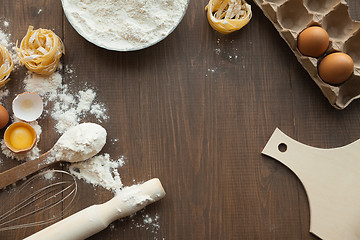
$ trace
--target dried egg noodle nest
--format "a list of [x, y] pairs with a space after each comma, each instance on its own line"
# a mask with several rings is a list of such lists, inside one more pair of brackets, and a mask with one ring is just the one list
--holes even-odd
[[38, 74], [45, 75], [51, 75], [56, 69], [59, 63], [61, 57], [65, 50], [64, 46], [61, 40], [55, 33], [50, 30], [45, 29], [41, 29], [33, 30], [33, 26], [29, 26], [26, 36], [21, 41], [20, 47], [16, 47], [16, 51], [21, 63], [25, 65], [29, 70]]
[[10, 80], [9, 76], [14, 66], [14, 63], [9, 52], [8, 52], [4, 46], [0, 45], [0, 87], [2, 87]]
[[207, 16], [209, 23], [213, 29], [223, 34], [227, 34], [235, 31], [240, 29], [247, 24], [250, 20], [252, 16], [251, 6], [243, 0], [210, 0], [208, 4], [205, 8], [207, 12]]
[[62, 6], [65, 14], [68, 20], [75, 30], [84, 38], [88, 41], [98, 46], [109, 50], [120, 51], [133, 51], [143, 49], [154, 45], [167, 37], [176, 28], [183, 18], [186, 12], [190, 0], [98, 0], [94, 1], [84, 0], [62, 0]]

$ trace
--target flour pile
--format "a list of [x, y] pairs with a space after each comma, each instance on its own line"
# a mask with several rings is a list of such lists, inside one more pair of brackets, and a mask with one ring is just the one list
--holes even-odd
[[156, 0], [99, 0], [95, 1], [81, 0], [63, 0], [63, 7], [68, 19], [82, 36], [100, 46], [107, 48], [116, 50], [121, 49], [123, 50], [141, 48], [155, 43], [163, 38], [173, 30], [181, 19], [188, 4], [188, 0], [164, 0], [160, 1]]
[[109, 154], [105, 153], [106, 154], [96, 156], [88, 160], [83, 162], [73, 163], [69, 168], [71, 174], [92, 184], [98, 186], [100, 186], [115, 193], [117, 193], [123, 186], [120, 175], [117, 169], [124, 165], [124, 157], [122, 156], [117, 160], [112, 160]]
[[[93, 157], [91, 160], [79, 163], [74, 163], [70, 166], [70, 170], [75, 176], [92, 184], [101, 186], [116, 193], [123, 187], [120, 176], [116, 169], [124, 165], [124, 160], [122, 156], [116, 161], [111, 160], [110, 155], [106, 154], [94, 157], [93, 156], [99, 152], [106, 143], [106, 130], [99, 125], [95, 124], [99, 128], [93, 128], [89, 127], [90, 123], [84, 124], [80, 123], [92, 116], [96, 121], [101, 123], [108, 119], [107, 111], [105, 105], [97, 101], [96, 96], [96, 90], [85, 85], [84, 89], [75, 92], [70, 89], [69, 85], [64, 83], [63, 74], [64, 72], [70, 81], [76, 78], [75, 72], [69, 64], [64, 67], [60, 64], [56, 72], [49, 76], [42, 76], [31, 72], [27, 72], [23, 81], [24, 85], [23, 91], [34, 92], [40, 95], [44, 103], [44, 110], [43, 114], [38, 121], [28, 122], [34, 129], [37, 135], [37, 141], [33, 149], [25, 153], [15, 154], [7, 148], [3, 139], [1, 140], [0, 144], [2, 152], [6, 157], [22, 161], [30, 161], [39, 157], [40, 153], [48, 150], [42, 151], [38, 146], [42, 131], [39, 121], [48, 116], [55, 120], [55, 129], [58, 134], [62, 135], [54, 147], [54, 154], [47, 159], [49, 163], [55, 160], [65, 160], [71, 162], [87, 159]], [[20, 63], [15, 51], [15, 44], [9, 40], [11, 35], [0, 29], [0, 43], [12, 54], [12, 58], [18, 63]], [[0, 96], [1, 100], [9, 95], [9, 89], [5, 88], [0, 89]], [[12, 115], [12, 122], [22, 121]], [[4, 27], [9, 27], [9, 22], [4, 20]], [[115, 143], [119, 139], [114, 139], [109, 142]], [[23, 90], [19, 89], [15, 94], [19, 94]], [[80, 130], [74, 132], [74, 128]], [[81, 126], [86, 128], [81, 130]], [[64, 134], [68, 130], [68, 134]]]
[[107, 134], [106, 130], [101, 126], [97, 124], [93, 123], [83, 123], [72, 127], [65, 132], [58, 140], [53, 148], [51, 155], [47, 158], [51, 162], [57, 160], [61, 160], [73, 163], [86, 160], [92, 157], [101, 151], [106, 142], [106, 138]]

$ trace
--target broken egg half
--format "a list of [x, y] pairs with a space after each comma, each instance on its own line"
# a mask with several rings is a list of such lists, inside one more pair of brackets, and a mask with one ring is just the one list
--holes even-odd
[[37, 139], [36, 133], [33, 127], [27, 123], [21, 122], [16, 122], [12, 124], [6, 129], [6, 130], [4, 134], [4, 141], [6, 145], [11, 151], [15, 153], [19, 153], [26, 152], [30, 150], [35, 146]]
[[40, 117], [43, 111], [43, 102], [40, 96], [37, 94], [33, 92], [25, 92], [21, 94], [20, 94], [14, 99], [12, 104], [13, 110], [15, 117], [24, 121], [29, 122], [34, 121]]

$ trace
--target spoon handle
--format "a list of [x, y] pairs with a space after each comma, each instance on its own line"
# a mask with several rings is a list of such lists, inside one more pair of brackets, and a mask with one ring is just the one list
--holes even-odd
[[45, 154], [43, 154], [38, 158], [37, 159], [28, 161], [10, 169], [0, 173], [0, 189], [4, 188], [9, 185], [16, 182], [17, 181], [22, 179], [33, 173], [50, 165], [55, 162], [51, 162], [47, 163], [45, 160], [47, 156], [46, 152]]

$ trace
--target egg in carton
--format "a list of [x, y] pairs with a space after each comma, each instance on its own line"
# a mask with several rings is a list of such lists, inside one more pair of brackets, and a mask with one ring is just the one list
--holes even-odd
[[[253, 0], [262, 10], [266, 17], [270, 20], [291, 49], [294, 53], [298, 60], [306, 70], [321, 90], [332, 106], [338, 109], [343, 109], [351, 103], [355, 99], [360, 98], [360, 22], [351, 19], [348, 9], [348, 4], [343, 0]], [[348, 54], [352, 59], [354, 63], [354, 70], [351, 76], [344, 82], [338, 85], [332, 85], [325, 82], [320, 78], [318, 71], [319, 62], [328, 54], [339, 51]], [[329, 36], [329, 46], [324, 54], [317, 58], [309, 57], [302, 55], [297, 46], [298, 35], [306, 28], [314, 25], [320, 26], [326, 30]]]

